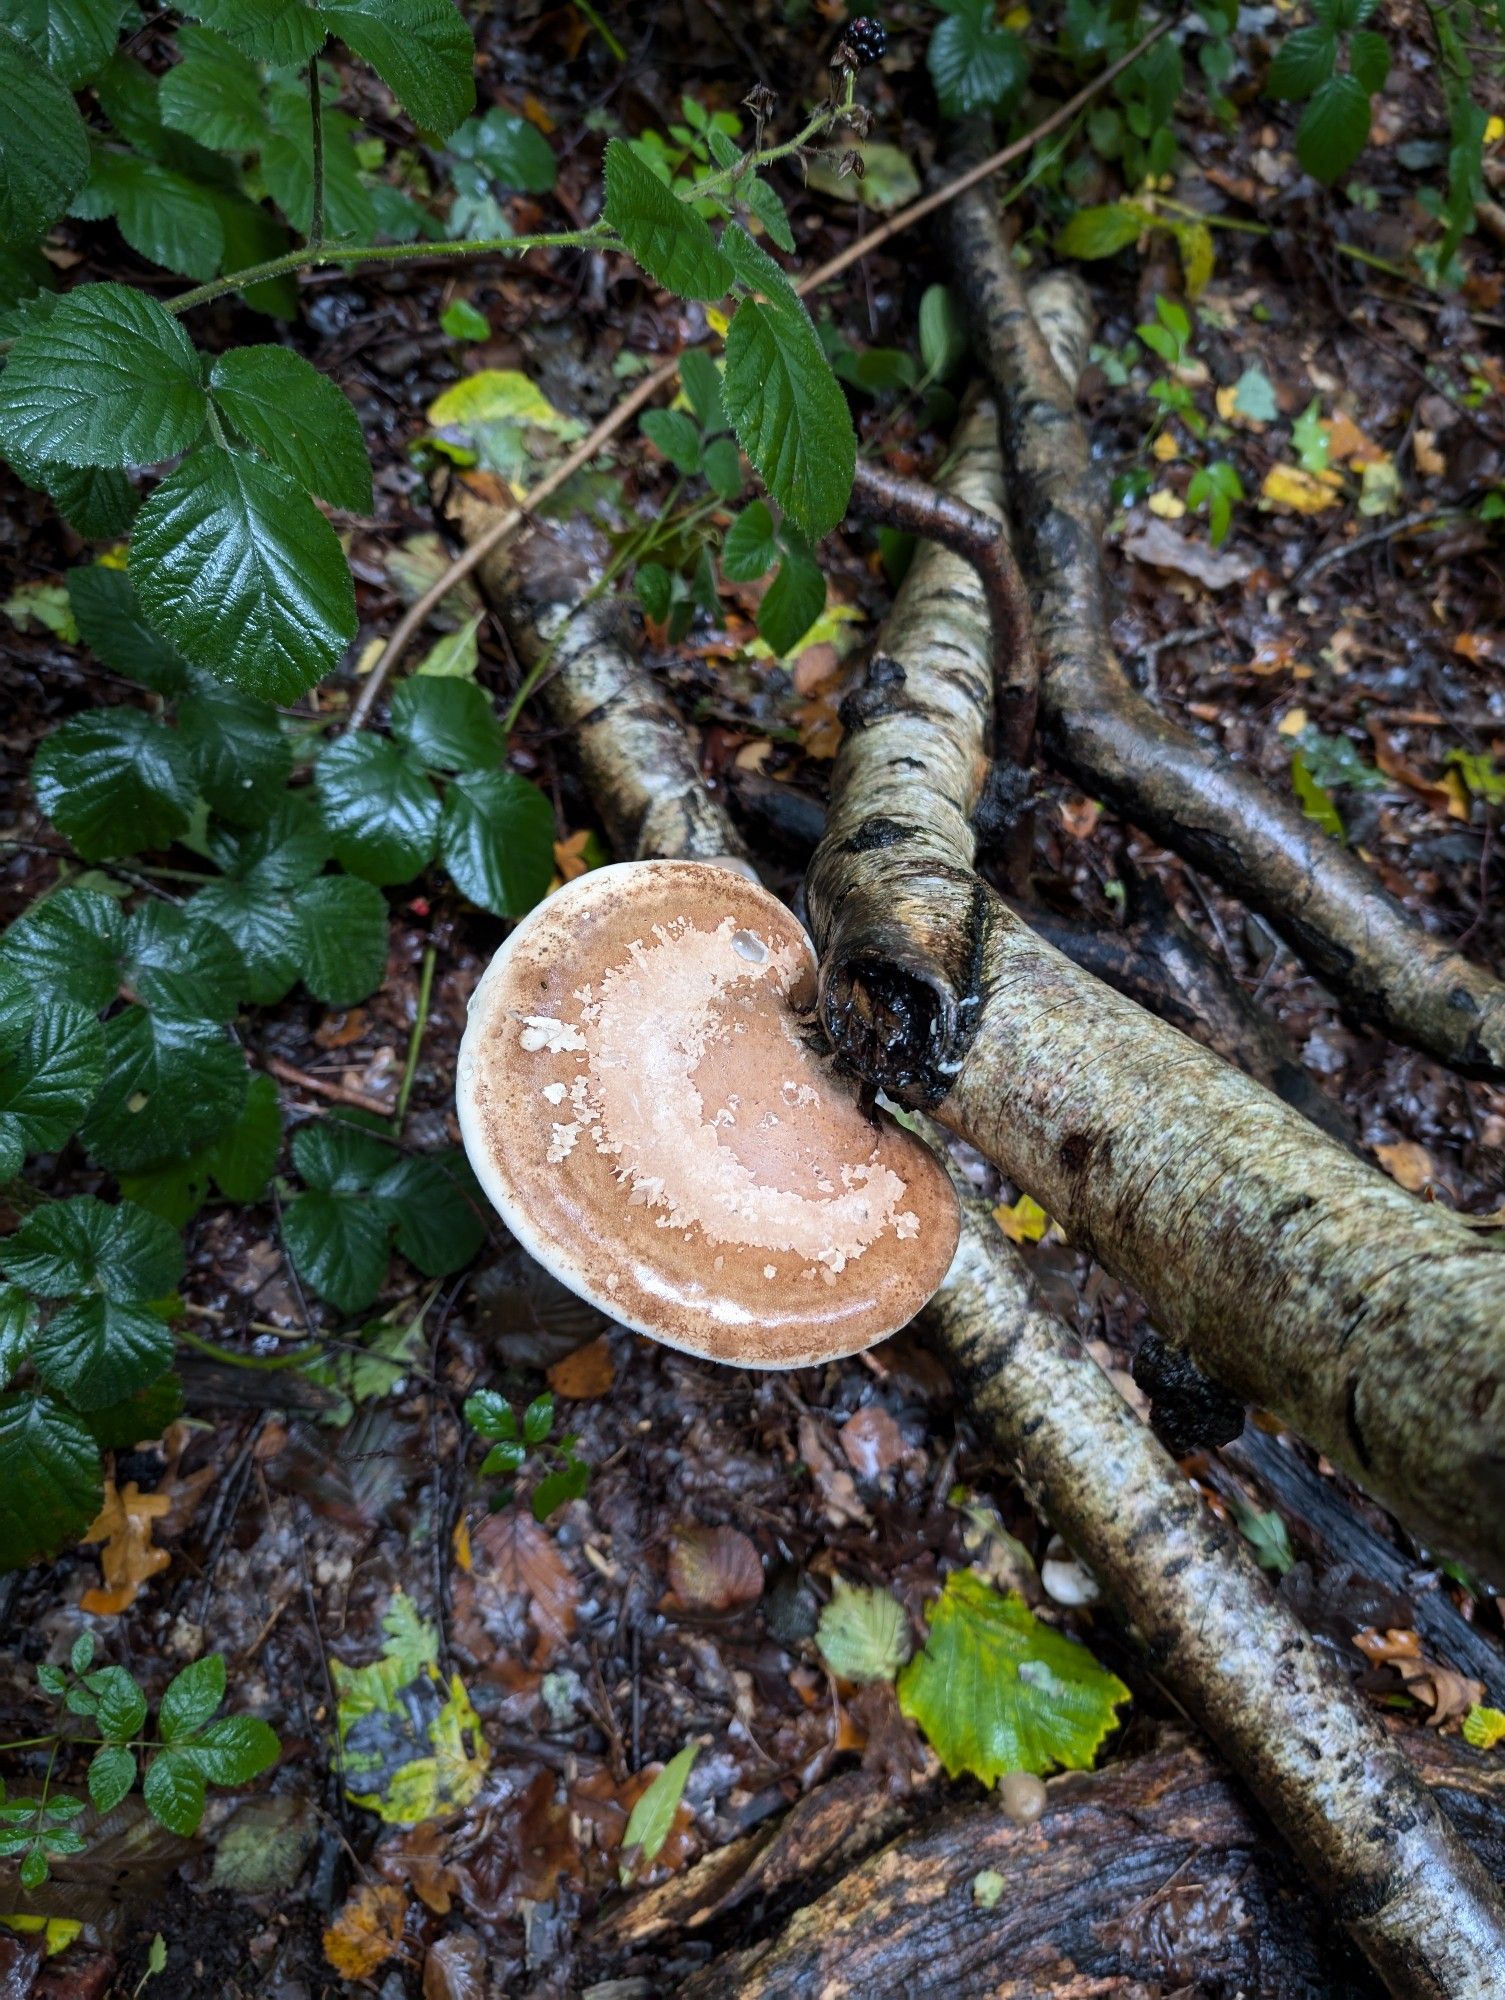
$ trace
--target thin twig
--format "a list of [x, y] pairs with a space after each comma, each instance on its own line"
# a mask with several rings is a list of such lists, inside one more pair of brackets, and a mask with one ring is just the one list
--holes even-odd
[[1414, 529], [1452, 517], [1453, 509], [1417, 511], [1354, 538], [1309, 560], [1294, 572], [1290, 580], [1291, 587], [1311, 581], [1357, 552], [1389, 541]]
[[387, 1104], [367, 1093], [354, 1088], [330, 1082], [309, 1073], [274, 1055], [262, 1055], [261, 1066], [277, 1079], [334, 1102], [373, 1113], [385, 1119], [391, 1115]]
[[[460, 581], [496, 550], [571, 477], [607, 446], [628, 422], [679, 373], [678, 355], [643, 377], [634, 389], [559, 466], [455, 558], [442, 575], [409, 608], [371, 669], [351, 710], [347, 728], [363, 727], [405, 648], [436, 605]], [[795, 284], [798, 295], [807, 296], [839, 276], [853, 264], [1024, 154], [1072, 118], [1157, 42], [1173, 23], [1167, 18], [1128, 52], [1028, 133], [872, 229]]]

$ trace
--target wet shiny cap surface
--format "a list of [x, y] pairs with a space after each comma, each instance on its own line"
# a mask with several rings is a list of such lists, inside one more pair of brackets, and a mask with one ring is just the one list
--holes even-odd
[[456, 1101], [466, 1149], [483, 1187], [520, 1243], [562, 1281], [617, 1320], [687, 1352], [743, 1366], [795, 1367], [860, 1351], [904, 1325], [934, 1294], [951, 1262], [960, 1226], [946, 1173], [922, 1143], [882, 1113], [865, 1113], [851, 1084], [836, 1075], [814, 1025], [815, 959], [806, 933], [776, 898], [731, 870], [704, 863], [653, 860], [600, 869], [563, 887], [519, 924], [476, 988], [460, 1053]]

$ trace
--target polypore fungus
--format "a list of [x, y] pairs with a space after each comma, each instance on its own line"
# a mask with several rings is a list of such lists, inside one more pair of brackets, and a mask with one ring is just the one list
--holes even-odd
[[814, 1021], [816, 962], [805, 931], [775, 897], [730, 869], [703, 862], [646, 861], [597, 869], [557, 891], [517, 926], [478, 984], [460, 1052], [457, 1095], [463, 1141], [481, 1184], [522, 1246], [572, 1289], [624, 1324], [696, 1355], [749, 1367], [797, 1367], [863, 1350], [906, 1323], [938, 1289], [957, 1247], [957, 1203], [944, 1171], [923, 1144], [886, 1115], [866, 1109], [820, 1047]]

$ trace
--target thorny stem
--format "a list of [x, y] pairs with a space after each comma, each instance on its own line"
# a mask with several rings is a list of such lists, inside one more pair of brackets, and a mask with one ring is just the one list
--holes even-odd
[[324, 154], [322, 108], [317, 52], [308, 61], [308, 85], [311, 125], [311, 155], [312, 185], [311, 208], [307, 247], [317, 249], [321, 246], [324, 232]]
[[404, 1069], [392, 1122], [394, 1136], [401, 1137], [430, 1009], [432, 987], [436, 963], [436, 948], [431, 942], [424, 950], [415, 1017], [409, 1040]]

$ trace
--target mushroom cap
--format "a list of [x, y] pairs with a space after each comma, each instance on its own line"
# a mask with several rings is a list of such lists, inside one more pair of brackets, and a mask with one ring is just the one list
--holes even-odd
[[515, 928], [476, 988], [459, 1057], [456, 1101], [465, 1148], [482, 1186], [521, 1245], [565, 1284], [621, 1323], [698, 1356], [748, 1367], [798, 1367], [864, 1350], [908, 1322], [934, 1294], [951, 1263], [960, 1230], [957, 1202], [943, 1167], [920, 1141], [884, 1113], [866, 1111], [821, 1046], [815, 1025], [816, 959], [805, 930], [773, 895], [729, 869], [698, 861], [644, 861], [600, 868], [560, 888]]

